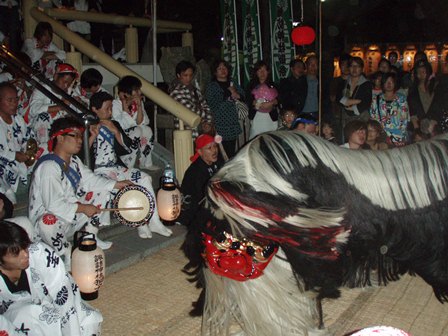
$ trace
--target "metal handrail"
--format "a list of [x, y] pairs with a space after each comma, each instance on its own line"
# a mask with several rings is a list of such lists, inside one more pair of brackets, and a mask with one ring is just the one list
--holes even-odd
[[[27, 65], [20, 60], [3, 45], [0, 45], [0, 60], [17, 73], [34, 87], [40, 91], [57, 105], [61, 107], [79, 122], [83, 124], [85, 128], [84, 137], [83, 148], [85, 164], [90, 167], [90, 158], [88, 142], [89, 130], [89, 126], [99, 122], [98, 117], [94, 114], [81, 103], [57, 86], [51, 81], [46, 78], [43, 74]], [[56, 96], [53, 92], [60, 95], [64, 99], [70, 102], [71, 105], [66, 104], [62, 99]], [[46, 88], [41, 82], [51, 88], [51, 91]], [[72, 106], [76, 108], [75, 110]]]

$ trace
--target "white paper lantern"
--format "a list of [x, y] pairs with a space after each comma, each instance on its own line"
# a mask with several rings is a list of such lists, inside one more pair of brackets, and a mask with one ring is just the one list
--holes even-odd
[[105, 256], [103, 250], [98, 247], [95, 239], [95, 235], [90, 233], [86, 233], [79, 239], [77, 248], [73, 251], [71, 264], [72, 266], [72, 275], [80, 290], [82, 298], [86, 300], [95, 300], [98, 296], [98, 291], [104, 282], [105, 270]]
[[157, 206], [159, 215], [162, 220], [169, 221], [174, 221], [179, 216], [181, 209], [181, 193], [177, 187], [176, 182], [174, 171], [169, 165], [167, 165], [160, 180], [160, 188], [157, 194]]
[[162, 219], [168, 221], [172, 221], [176, 219], [179, 215], [181, 210], [181, 194], [179, 190], [174, 185], [174, 189], [170, 190], [162, 187], [158, 192], [157, 197], [157, 203], [159, 215]]

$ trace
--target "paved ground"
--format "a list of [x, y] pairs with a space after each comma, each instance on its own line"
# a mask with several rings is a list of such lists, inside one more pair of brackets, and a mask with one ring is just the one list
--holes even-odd
[[[191, 307], [191, 302], [197, 298], [198, 290], [186, 280], [186, 275], [180, 271], [187, 261], [179, 249], [185, 233], [185, 228], [173, 225], [174, 236], [167, 238], [156, 235], [151, 239], [139, 239], [136, 230], [119, 225], [115, 225], [108, 229], [100, 231], [100, 237], [114, 241], [113, 247], [106, 251], [106, 281], [100, 292], [100, 298], [90, 303], [100, 309], [104, 317], [103, 336], [120, 336], [124, 335], [155, 336], [200, 335], [201, 318], [191, 318], [188, 314]], [[407, 276], [399, 281], [382, 288], [343, 290], [341, 298], [323, 302], [325, 324], [335, 336], [341, 336], [350, 331], [373, 325], [390, 325], [407, 331], [414, 336], [448, 336], [448, 304], [442, 305], [435, 299], [430, 287], [419, 278]], [[17, 208], [16, 215], [26, 215], [27, 200], [25, 194]]]
[[[197, 298], [198, 290], [186, 280], [186, 275], [180, 271], [186, 262], [179, 248], [181, 239], [174, 239], [164, 247], [139, 262], [106, 277], [105, 285], [100, 291], [100, 297], [91, 304], [100, 309], [104, 315], [103, 336], [139, 335], [158, 336], [200, 335], [201, 318], [189, 318], [190, 303]], [[350, 331], [373, 325], [388, 325], [403, 329], [415, 336], [448, 336], [448, 305], [442, 305], [435, 299], [430, 287], [419, 278], [406, 276], [399, 281], [385, 287], [361, 289], [343, 290], [341, 299], [324, 301], [324, 314], [325, 324], [334, 335], [341, 336]]]

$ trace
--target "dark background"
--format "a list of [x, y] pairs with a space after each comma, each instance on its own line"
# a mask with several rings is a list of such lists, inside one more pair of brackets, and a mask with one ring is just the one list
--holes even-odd
[[[347, 46], [354, 43], [412, 43], [423, 44], [429, 42], [441, 43], [448, 42], [448, 0], [326, 0], [322, 5], [322, 18], [323, 48], [333, 54], [340, 53]], [[219, 0], [166, 0], [158, 2], [158, 15], [160, 19], [188, 22], [193, 25], [195, 55], [197, 59], [204, 57], [213, 49], [219, 49], [221, 34]], [[317, 6], [318, 2], [314, 0], [304, 0], [304, 23], [316, 29]], [[180, 45], [181, 39], [180, 34], [165, 34], [159, 37], [159, 46], [173, 46]], [[268, 27], [268, 0], [259, 0], [261, 12], [262, 26], [266, 41], [269, 41], [268, 31], [263, 28]], [[300, 1], [293, 0], [294, 20], [298, 21], [300, 17]], [[340, 32], [337, 36], [330, 37], [327, 30], [331, 26]], [[241, 6], [241, 0], [237, 0], [237, 9]], [[239, 26], [242, 18], [238, 16]], [[313, 45], [307, 49], [314, 49]]]

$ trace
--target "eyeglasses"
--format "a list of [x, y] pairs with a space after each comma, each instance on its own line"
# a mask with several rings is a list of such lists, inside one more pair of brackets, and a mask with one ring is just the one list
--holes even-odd
[[82, 139], [83, 138], [83, 134], [79, 133], [66, 133], [68, 134], [63, 134], [63, 136], [67, 136], [78, 139]]

